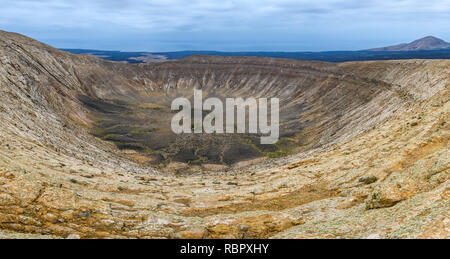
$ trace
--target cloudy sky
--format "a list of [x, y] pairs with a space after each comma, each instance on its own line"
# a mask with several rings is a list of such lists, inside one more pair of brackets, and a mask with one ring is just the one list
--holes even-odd
[[0, 29], [21, 33], [60, 48], [82, 48], [133, 51], [211, 50], [234, 51], [311, 51], [334, 50], [356, 50], [408, 42], [424, 36], [433, 35], [450, 42], [450, 0], [264, 0], [84, 0], [0, 0]]

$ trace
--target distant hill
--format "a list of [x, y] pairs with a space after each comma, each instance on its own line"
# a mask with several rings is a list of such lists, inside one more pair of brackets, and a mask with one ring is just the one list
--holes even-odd
[[402, 51], [375, 51], [371, 50], [361, 51], [341, 51], [319, 52], [227, 52], [205, 51], [189, 51], [167, 52], [127, 52], [113, 51], [91, 50], [69, 49], [62, 49], [76, 54], [86, 54], [112, 61], [135, 63], [145, 63], [158, 62], [181, 59], [196, 55], [225, 56], [239, 56], [260, 57], [283, 58], [302, 60], [333, 62], [363, 61], [378, 60], [392, 60], [415, 59], [450, 59], [450, 49], [428, 50]]
[[196, 55], [225, 56], [239, 56], [260, 57], [283, 58], [302, 60], [333, 62], [364, 61], [377, 60], [391, 60], [414, 59], [450, 59], [450, 44], [441, 39], [431, 36], [414, 41], [408, 44], [406, 43], [398, 45], [359, 51], [338, 51], [316, 52], [230, 52], [208, 51], [186, 51], [164, 52], [130, 52], [76, 49], [62, 49], [76, 54], [85, 54], [112, 61], [132, 63], [143, 63], [162, 62], [172, 60], [177, 60]]
[[419, 39], [410, 43], [405, 43], [397, 45], [379, 48], [377, 48], [369, 50], [370, 51], [406, 51], [429, 50], [433, 50], [450, 49], [450, 43], [448, 43], [441, 39], [432, 36], [428, 36], [421, 39]]

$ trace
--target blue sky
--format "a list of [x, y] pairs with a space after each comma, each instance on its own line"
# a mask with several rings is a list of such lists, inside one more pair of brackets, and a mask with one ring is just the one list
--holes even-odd
[[318, 0], [314, 1], [292, 0], [130, 0], [0, 0], [0, 29], [21, 33], [59, 48], [80, 48], [133, 51], [211, 50], [232, 51], [311, 51], [338, 50], [356, 50], [408, 42], [424, 36], [433, 35], [450, 42], [450, 0]]

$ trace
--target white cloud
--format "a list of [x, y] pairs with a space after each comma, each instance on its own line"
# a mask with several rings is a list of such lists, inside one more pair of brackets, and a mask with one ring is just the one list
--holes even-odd
[[421, 34], [429, 24], [446, 27], [440, 29], [448, 31], [450, 16], [450, 0], [365, 0], [323, 0], [319, 1], [295, 0], [164, 0], [12, 0], [0, 0], [0, 29], [23, 30], [27, 32], [36, 32], [47, 33], [64, 30], [69, 34], [84, 31], [96, 32], [101, 36], [109, 33], [166, 34], [170, 37], [176, 37], [175, 33], [209, 33], [220, 37], [219, 32], [238, 35], [248, 33], [256, 35], [261, 33], [262, 39], [270, 35], [274, 37], [285, 37], [287, 41], [293, 34], [311, 35], [323, 30], [323, 34], [343, 33], [347, 30], [362, 33], [365, 26], [368, 30], [376, 27], [382, 30], [392, 27], [398, 30], [415, 25]]

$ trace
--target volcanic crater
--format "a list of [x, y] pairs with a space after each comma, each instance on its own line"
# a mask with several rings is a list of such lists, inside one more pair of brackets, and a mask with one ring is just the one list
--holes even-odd
[[[0, 237], [162, 238], [348, 238], [449, 237], [449, 181], [448, 130], [450, 60], [417, 60], [328, 63], [267, 58], [194, 56], [183, 60], [144, 64], [117, 63], [61, 51], [21, 35], [0, 31]], [[204, 97], [233, 98], [280, 98], [280, 140], [274, 145], [260, 145], [260, 135], [244, 134], [174, 134], [169, 125], [175, 112], [169, 108], [176, 97], [192, 99], [193, 89], [202, 89]]]
[[[128, 69], [114, 76], [124, 83], [107, 85], [111, 92], [107, 94], [91, 93], [87, 95], [78, 94], [77, 98], [93, 117], [92, 122], [92, 134], [105, 140], [113, 142], [120, 150], [134, 150], [143, 156], [148, 157], [148, 162], [163, 170], [172, 162], [190, 165], [218, 165], [231, 166], [246, 161], [250, 164], [265, 158], [276, 158], [294, 154], [332, 142], [349, 132], [344, 129], [351, 123], [372, 127], [377, 122], [376, 113], [369, 109], [354, 113], [358, 109], [369, 104], [386, 88], [392, 87], [384, 82], [349, 75], [332, 64], [271, 59], [196, 56], [180, 61], [141, 65], [130, 65], [120, 64]], [[226, 98], [280, 98], [280, 141], [272, 145], [259, 145], [260, 135], [244, 134], [184, 134], [178, 135], [172, 132], [170, 125], [174, 113], [171, 109], [171, 102], [178, 97], [192, 98], [194, 89], [202, 89], [205, 98], [216, 97], [222, 100]], [[123, 88], [133, 83], [138, 86], [139, 95], [123, 94]], [[128, 70], [137, 70], [131, 75]]]

